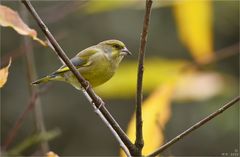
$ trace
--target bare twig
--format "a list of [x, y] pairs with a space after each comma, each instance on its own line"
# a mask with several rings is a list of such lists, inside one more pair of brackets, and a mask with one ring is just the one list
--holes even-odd
[[[131, 155], [128, 149], [122, 141], [116, 132], [112, 127], [106, 119], [102, 114], [98, 108], [96, 108], [96, 107], [93, 103], [92, 105], [94, 109], [96, 114], [98, 114], [98, 115], [107, 126], [111, 131], [115, 137], [116, 138], [118, 139], [120, 146], [123, 150], [127, 156], [128, 157], [132, 156]], [[90, 103], [92, 102], [92, 100], [88, 95], [84, 89], [83, 92]]]
[[132, 144], [132, 143], [124, 132], [119, 125], [108, 111], [105, 106], [103, 101], [96, 95], [88, 81], [85, 80], [82, 76], [77, 70], [66, 55], [62, 48], [60, 46], [55, 39], [46, 26], [38, 15], [33, 7], [29, 1], [30, 0], [22, 0], [22, 2], [26, 7], [32, 15], [37, 22], [39, 26], [42, 30], [56, 51], [58, 55], [64, 62], [69, 68], [76, 77], [79, 82], [84, 89], [87, 93], [96, 107], [96, 108], [100, 108], [99, 109], [103, 115], [107, 120], [111, 126], [116, 132], [124, 144], [126, 145], [130, 152], [132, 152], [136, 149], [134, 144]]
[[23, 122], [23, 121], [28, 114], [33, 108], [36, 100], [37, 98], [37, 93], [34, 93], [31, 97], [30, 101], [27, 106], [25, 110], [21, 114], [15, 123], [13, 127], [10, 131], [6, 137], [6, 138], [2, 146], [3, 149], [6, 150], [12, 142], [16, 135]]
[[8, 148], [16, 136], [21, 126], [24, 121], [24, 120], [28, 114], [29, 113], [31, 112], [34, 107], [34, 106], [36, 103], [38, 95], [43, 94], [45, 94], [47, 91], [49, 87], [49, 83], [48, 85], [44, 85], [41, 89], [38, 89], [40, 90], [36, 92], [36, 91], [32, 93], [31, 97], [28, 104], [24, 110], [17, 119], [14, 125], [6, 137], [5, 141], [3, 143], [2, 147], [4, 150], [8, 149]]
[[227, 47], [225, 47], [214, 52], [215, 56], [211, 59], [204, 63], [200, 64], [196, 62], [192, 62], [194, 63], [192, 64], [198, 68], [203, 68], [210, 65], [215, 63], [218, 62], [219, 62], [235, 55], [239, 55], [239, 50], [240, 42], [239, 42], [237, 43], [236, 43]]
[[[24, 40], [25, 52], [26, 50], [25, 56], [26, 66], [28, 77], [29, 86], [28, 84], [30, 95], [33, 95], [38, 92], [38, 88], [33, 88], [30, 83], [34, 81], [37, 77], [36, 69], [34, 60], [32, 42], [30, 39], [25, 37]], [[36, 127], [36, 131], [40, 133], [44, 133], [46, 132], [42, 110], [42, 106], [41, 101], [39, 95], [37, 95], [37, 97], [34, 103], [36, 103], [32, 106], [34, 106], [33, 111], [35, 127]], [[41, 151], [42, 155], [46, 154], [49, 150], [48, 142], [46, 141], [41, 141]], [[26, 10], [22, 5], [21, 10], [21, 14], [22, 12], [24, 19], [25, 17], [25, 21], [28, 21], [28, 15]]]
[[138, 66], [137, 83], [137, 87], [136, 106], [136, 139], [135, 144], [138, 149], [137, 154], [135, 155], [141, 156], [142, 154], [142, 149], [144, 145], [143, 135], [142, 130], [142, 84], [143, 80], [144, 62], [146, 45], [148, 30], [149, 23], [150, 17], [151, 12], [152, 0], [146, 0], [146, 7], [143, 25], [143, 30], [142, 30], [140, 47], [139, 52]]
[[6, 137], [6, 138], [3, 143], [2, 147], [4, 150], [8, 149], [8, 148], [16, 136], [19, 130], [22, 125], [23, 122], [26, 117], [32, 110], [36, 104], [37, 99], [40, 94], [44, 94], [47, 91], [48, 87], [46, 84], [42, 89], [36, 92], [36, 91], [32, 93], [31, 97], [28, 104], [27, 103], [26, 107], [17, 119], [14, 125]]
[[240, 96], [238, 96], [236, 97], [214, 112], [203, 119], [192, 126], [188, 129], [171, 140], [152, 153], [146, 156], [150, 157], [155, 156], [156, 156], [165, 150], [178, 141], [193, 131], [204, 125], [206, 123], [214, 118], [219, 115], [227, 109], [232, 106], [237, 102], [239, 101], [240, 97]]
[[205, 63], [206, 65], [216, 62], [218, 62], [225, 59], [235, 55], [239, 54], [239, 49], [240, 43], [238, 43], [240, 42], [236, 43], [230, 46], [222, 48], [223, 49], [218, 50], [215, 52], [214, 53], [216, 54], [215, 57], [210, 60], [206, 63]]

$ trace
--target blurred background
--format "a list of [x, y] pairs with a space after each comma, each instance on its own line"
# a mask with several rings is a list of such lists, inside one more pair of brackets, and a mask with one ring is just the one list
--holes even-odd
[[[144, 79], [144, 100], [150, 100], [155, 92], [156, 97], [154, 103], [147, 103], [159, 106], [152, 112], [147, 106], [144, 117], [150, 114], [160, 114], [159, 121], [161, 128], [157, 134], [150, 135], [145, 130], [146, 148], [148, 139], [158, 140], [157, 145], [165, 143], [239, 94], [239, 1], [189, 1], [178, 3], [174, 1], [163, 1], [159, 0], [153, 2], [151, 18], [146, 51], [146, 63]], [[125, 58], [113, 79], [96, 90], [106, 103], [109, 110], [123, 128], [131, 134], [129, 122], [134, 112], [135, 104], [136, 74], [138, 54], [144, 14], [144, 1], [98, 1], [32, 1], [33, 5], [54, 36], [70, 58], [83, 49], [107, 39], [118, 39], [124, 42], [133, 55]], [[57, 129], [58, 135], [49, 141], [50, 149], [61, 156], [119, 156], [119, 145], [109, 130], [94, 112], [91, 106], [82, 93], [67, 84], [59, 82], [54, 82], [40, 88], [46, 89], [40, 95], [41, 106], [46, 130], [51, 131]], [[24, 49], [24, 38], [32, 38], [19, 35], [14, 30], [7, 27], [1, 27], [1, 67], [6, 66], [11, 56], [12, 61], [7, 82], [1, 90], [1, 146], [4, 142], [19, 116], [23, 113], [31, 98], [26, 60], [26, 49]], [[225, 112], [171, 147], [161, 154], [167, 156], [219, 156], [239, 152], [239, 105], [235, 105]], [[35, 41], [31, 41], [35, 63], [31, 67], [36, 66], [37, 78], [42, 77], [56, 70], [62, 64], [51, 49], [43, 46]], [[22, 125], [6, 151], [7, 152], [15, 149], [24, 144], [22, 142], [36, 134], [33, 112], [29, 112], [24, 119]], [[2, 4], [18, 12], [28, 26], [36, 30], [39, 38], [44, 40], [44, 36], [30, 14], [23, 11], [25, 9], [21, 3], [16, 1], [2, 1]], [[36, 142], [18, 152], [20, 155], [29, 156], [37, 153], [39, 142]], [[155, 123], [156, 119], [143, 117], [143, 125], [147, 126], [146, 130], [154, 130], [146, 122]], [[149, 153], [155, 150], [154, 146], [148, 150], [143, 151]], [[166, 96], [162, 95], [162, 91], [166, 91]]]

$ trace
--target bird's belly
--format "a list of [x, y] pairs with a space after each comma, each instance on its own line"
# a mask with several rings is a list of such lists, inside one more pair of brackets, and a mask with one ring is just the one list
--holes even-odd
[[87, 69], [81, 70], [80, 68], [79, 71], [85, 79], [89, 81], [92, 86], [95, 87], [100, 85], [104, 83], [110, 79], [114, 74], [114, 70], [115, 71], [110, 65], [108, 65], [104, 64], [106, 65], [95, 66], [91, 66]]
[[93, 87], [99, 86], [100, 85], [106, 82], [107, 81], [113, 76], [114, 72], [109, 69], [106, 68], [105, 70], [103, 69], [99, 70], [99, 68], [97, 71], [93, 72], [82, 72], [82, 73], [80, 72], [86, 80], [88, 80]]

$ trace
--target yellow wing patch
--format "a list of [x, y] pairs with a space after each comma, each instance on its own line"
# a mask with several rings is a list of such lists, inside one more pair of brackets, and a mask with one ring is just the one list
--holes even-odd
[[[86, 67], [91, 65], [92, 63], [93, 62], [89, 61], [89, 57], [96, 53], [99, 50], [95, 48], [97, 47], [96, 46], [92, 46], [92, 47], [86, 49], [80, 52], [74, 57], [71, 60], [72, 63], [77, 69], [81, 67]], [[64, 66], [60, 67], [56, 72], [52, 73], [53, 76], [66, 72], [70, 70], [65, 64]]]
[[[69, 67], [65, 66], [57, 70], [54, 74], [58, 74], [66, 72], [70, 70]], [[77, 69], [81, 67], [86, 67], [91, 65], [93, 63], [91, 62], [87, 62], [87, 63], [77, 66], [75, 66]]]

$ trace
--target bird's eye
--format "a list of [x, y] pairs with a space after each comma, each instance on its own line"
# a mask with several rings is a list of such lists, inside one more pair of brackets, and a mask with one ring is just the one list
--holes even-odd
[[112, 45], [117, 49], [121, 49], [122, 47], [120, 45], [116, 44], [117, 45]]

